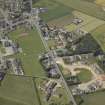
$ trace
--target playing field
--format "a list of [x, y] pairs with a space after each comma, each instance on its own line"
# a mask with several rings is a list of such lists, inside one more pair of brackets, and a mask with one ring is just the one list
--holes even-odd
[[[25, 73], [25, 75], [36, 76], [44, 76], [44, 71], [41, 66], [38, 59], [39, 54], [44, 52], [45, 50], [40, 38], [40, 37], [37, 32], [36, 29], [28, 30], [21, 27], [22, 28], [19, 28], [11, 33], [10, 34], [10, 38], [15, 41], [18, 42], [23, 51], [23, 52], [13, 56], [14, 57], [20, 58], [22, 61], [23, 68]], [[26, 35], [22, 34], [24, 33], [28, 33]]]
[[37, 98], [36, 91], [34, 87], [34, 85], [32, 80], [33, 79], [29, 77], [25, 77], [17, 76], [7, 75], [3, 81], [1, 86], [0, 87], [0, 105], [39, 105]]

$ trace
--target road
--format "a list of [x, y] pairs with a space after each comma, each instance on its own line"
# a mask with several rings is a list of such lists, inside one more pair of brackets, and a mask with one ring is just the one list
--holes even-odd
[[49, 48], [47, 44], [45, 39], [43, 37], [42, 33], [40, 29], [39, 22], [39, 18], [38, 13], [39, 13], [37, 8], [36, 14], [35, 27], [36, 27], [42, 41], [45, 48], [50, 54], [53, 59], [55, 65], [59, 74], [60, 74], [61, 78], [62, 81], [65, 86], [66, 90], [68, 94], [68, 98], [69, 96], [71, 101], [72, 101], [73, 105], [77, 105], [77, 104], [70, 89], [69, 88], [65, 80], [63, 75], [56, 62], [54, 56], [52, 52]]

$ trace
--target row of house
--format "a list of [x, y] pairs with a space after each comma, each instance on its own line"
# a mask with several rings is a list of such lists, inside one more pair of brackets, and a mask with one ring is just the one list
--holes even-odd
[[6, 58], [0, 55], [0, 81], [2, 81], [3, 80], [8, 69], [9, 69], [8, 64]]
[[20, 12], [24, 10], [25, 11], [31, 12], [30, 11], [30, 10], [32, 7], [32, 0], [0, 0], [0, 4], [2, 9], [8, 10], [10, 12]]
[[49, 100], [52, 95], [53, 91], [55, 88], [57, 84], [57, 83], [53, 81], [51, 82], [45, 87], [46, 95], [46, 101], [50, 101]]
[[6, 54], [4, 55], [13, 55], [11, 54], [17, 53], [22, 51], [22, 49], [20, 48], [18, 43], [12, 41], [12, 39], [11, 41], [7, 35], [3, 35], [3, 37], [1, 34], [0, 38], [0, 42], [5, 49], [6, 50]]
[[70, 77], [65, 77], [65, 79], [67, 83], [69, 86], [74, 85], [80, 84], [81, 83], [77, 76], [68, 76]]
[[82, 84], [86, 86], [81, 86], [81, 83], [79, 87], [79, 85], [73, 88], [72, 91], [73, 95], [79, 95], [86, 94], [93, 93], [97, 91], [104, 90], [102, 82], [101, 82], [97, 80], [95, 81], [94, 81], [91, 83], [87, 85], [88, 84]]
[[95, 59], [93, 55], [93, 53], [88, 53], [90, 54], [82, 54], [78, 55], [68, 56], [63, 57], [64, 62], [68, 64], [72, 64], [74, 63], [81, 62], [83, 64], [88, 64], [89, 62], [90, 61], [88, 60]]
[[4, 15], [3, 16], [3, 18], [0, 18], [0, 24], [1, 22], [0, 26], [0, 30], [6, 31], [10, 31], [13, 30], [19, 25], [27, 24], [28, 20], [27, 22], [27, 19], [29, 15], [26, 16], [26, 14], [30, 14], [32, 9], [32, 0], [2, 0], [0, 1], [0, 5], [2, 4], [1, 8], [0, 9], [0, 14]]
[[51, 56], [49, 53], [45, 53], [47, 54], [42, 54], [39, 56], [39, 60], [44, 69], [46, 73], [49, 78], [59, 78], [60, 76], [58, 72], [57, 73], [57, 69]]
[[13, 70], [13, 74], [18, 75], [24, 75], [24, 72], [21, 60], [19, 59], [13, 58], [15, 59], [9, 59], [9, 63], [12, 70]]

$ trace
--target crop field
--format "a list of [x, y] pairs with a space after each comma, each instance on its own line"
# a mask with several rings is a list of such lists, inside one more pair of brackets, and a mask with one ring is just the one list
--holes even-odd
[[[74, 30], [78, 28], [80, 28], [86, 25], [94, 20], [94, 18], [92, 17], [77, 11], [73, 11], [73, 13], [72, 14], [76, 17], [80, 18], [80, 19], [84, 21], [78, 25], [73, 24], [73, 23], [69, 25], [65, 26], [65, 30], [66, 29], [69, 31], [70, 30]], [[73, 29], [73, 28], [74, 28], [75, 29]]]
[[39, 105], [39, 102], [38, 102], [36, 93], [32, 79], [33, 78], [27, 77], [16, 76], [10, 75], [6, 75], [5, 79], [3, 81], [1, 86], [0, 87], [0, 105]]
[[71, 14], [69, 15], [67, 15], [57, 19], [51, 20], [53, 21], [48, 22], [49, 27], [50, 26], [63, 27], [67, 25], [71, 24], [72, 20], [74, 16]]
[[105, 6], [105, 0], [96, 0], [95, 3], [97, 4], [101, 4], [99, 5]]
[[80, 19], [84, 21], [78, 25], [73, 24], [73, 23], [69, 25], [65, 26], [65, 29], [69, 31], [75, 30], [75, 29], [79, 28], [88, 32], [92, 31], [93, 30], [99, 26], [105, 23], [104, 21], [98, 19], [91, 16], [89, 16], [83, 13], [77, 11], [73, 11], [73, 15], [76, 17], [80, 18]]
[[1, 97], [0, 98], [0, 105], [21, 105], [19, 104], [24, 105], [25, 105], [25, 104], [18, 102], [17, 102], [13, 100], [8, 99]]
[[73, 31], [77, 29], [78, 28], [77, 25], [76, 25], [72, 23], [73, 24], [70, 24], [64, 27], [67, 31]]
[[81, 29], [86, 31], [89, 32], [104, 24], [105, 22], [97, 19], [93, 21], [82, 27], [81, 28]]
[[98, 4], [98, 5], [105, 6], [105, 0], [83, 0], [86, 1]]
[[43, 7], [44, 9], [44, 7], [48, 9], [49, 10], [45, 13], [41, 14], [41, 17], [47, 22], [60, 18], [67, 15], [71, 14], [71, 13], [73, 9], [62, 4], [57, 2], [56, 0], [41, 0], [37, 1], [37, 3], [33, 4], [33, 7]]
[[96, 28], [96, 29], [91, 32], [92, 35], [94, 39], [98, 42], [104, 52], [105, 50], [105, 24], [101, 26]]
[[89, 2], [93, 2], [94, 4], [95, 0], [83, 0]]
[[89, 15], [92, 16], [93, 16], [97, 18], [99, 18], [105, 20], [105, 13], [103, 9], [101, 8], [100, 7], [100, 6], [94, 3], [83, 1], [85, 0], [57, 0], [57, 2], [59, 2], [63, 4], [68, 7], [70, 7], [74, 9]]
[[80, 105], [105, 105], [105, 91], [100, 91], [102, 92], [99, 92], [87, 95], [83, 95], [83, 98], [84, 102]]
[[[24, 28], [18, 28], [18, 29], [14, 31], [11, 33], [10, 34], [10, 38], [15, 41], [18, 42], [23, 51], [24, 52], [15, 55], [12, 57], [20, 58], [22, 61], [23, 68], [25, 73], [25, 75], [36, 76], [44, 76], [44, 72], [39, 62], [38, 58], [39, 54], [45, 51], [44, 47], [41, 41], [40, 37], [37, 32], [36, 29], [28, 30], [27, 30]], [[28, 33], [25, 35], [23, 34]]]

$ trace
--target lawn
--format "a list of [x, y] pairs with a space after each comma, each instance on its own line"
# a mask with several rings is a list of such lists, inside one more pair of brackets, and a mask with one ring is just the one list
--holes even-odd
[[48, 9], [49, 10], [45, 13], [41, 14], [41, 16], [46, 22], [54, 20], [62, 17], [63, 16], [67, 16], [65, 15], [71, 14], [71, 12], [73, 9], [64, 5], [60, 3], [56, 2], [56, 0], [40, 0], [34, 4], [33, 3], [33, 7], [44, 7]]
[[0, 105], [39, 105], [37, 98], [36, 92], [34, 86], [32, 79], [33, 78], [28, 77], [14, 76], [10, 75], [6, 75], [6, 76], [3, 81], [1, 86], [0, 87]]
[[105, 91], [101, 91], [103, 92], [97, 92], [92, 94], [84, 95], [82, 96], [84, 101], [84, 103], [80, 105], [105, 105]]
[[[17, 54], [12, 57], [15, 57], [20, 58], [22, 61], [23, 68], [25, 73], [25, 75], [38, 76], [44, 76], [44, 71], [41, 66], [38, 59], [39, 54], [44, 52], [45, 50], [42, 42], [41, 41], [40, 37], [37, 32], [36, 29], [28, 30], [27, 30], [23, 28], [18, 28], [18, 29], [10, 33], [10, 38], [15, 41], [18, 42], [23, 51], [22, 53]], [[27, 35], [26, 36], [22, 36], [23, 33], [27, 33]]]
[[91, 31], [91, 33], [93, 37], [98, 43], [101, 47], [104, 52], [105, 50], [105, 24], [101, 26], [96, 28], [95, 30]]
[[79, 75], [77, 75], [80, 81], [84, 83], [85, 82], [86, 82], [90, 81], [92, 77], [92, 73], [88, 70], [83, 68], [79, 69], [81, 68], [78, 68], [74, 70], [79, 71], [81, 72], [77, 74]]

